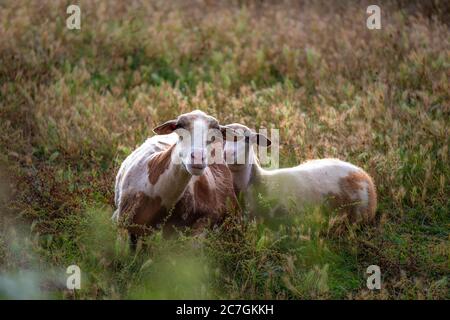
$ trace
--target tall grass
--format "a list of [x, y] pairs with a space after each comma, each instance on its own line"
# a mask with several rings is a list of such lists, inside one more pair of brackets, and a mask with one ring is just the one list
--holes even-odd
[[[450, 37], [446, 3], [382, 2], [382, 30], [370, 31], [365, 26], [366, 1], [326, 2], [296, 1], [236, 1], [231, 3], [184, 1], [81, 1], [82, 21], [80, 30], [68, 30], [65, 25], [67, 1], [6, 1], [0, 3], [0, 183], [0, 273], [21, 292], [15, 275], [18, 271], [41, 276], [49, 269], [64, 277], [65, 267], [76, 263], [82, 270], [82, 289], [71, 293], [58, 281], [45, 281], [33, 276], [29, 283], [46, 282], [41, 288], [46, 297], [88, 299], [144, 298], [245, 298], [302, 299], [309, 298], [448, 299], [449, 252], [449, 97]], [[197, 239], [185, 235], [165, 240], [157, 233], [147, 238], [135, 254], [128, 249], [126, 236], [108, 221], [113, 209], [113, 181], [121, 161], [151, 134], [152, 127], [181, 113], [199, 108], [217, 117], [222, 122], [241, 122], [253, 127], [280, 128], [280, 165], [289, 166], [311, 158], [337, 157], [359, 165], [373, 175], [379, 193], [378, 224], [336, 236], [328, 232], [328, 217], [322, 210], [292, 211], [288, 216], [260, 223], [228, 221], [226, 225]], [[366, 268], [374, 263], [382, 268], [382, 291], [369, 291], [366, 287]], [[16, 291], [0, 291], [1, 298], [17, 297]]]

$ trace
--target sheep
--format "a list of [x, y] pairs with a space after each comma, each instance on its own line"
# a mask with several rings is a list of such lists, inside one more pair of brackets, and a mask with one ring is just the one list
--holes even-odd
[[156, 228], [162, 227], [164, 234], [170, 234], [176, 229], [190, 227], [196, 234], [206, 227], [220, 223], [228, 212], [238, 212], [239, 208], [233, 187], [231, 172], [224, 162], [207, 163], [212, 158], [208, 151], [214, 152], [218, 146], [223, 156], [223, 137], [233, 137], [234, 130], [221, 126], [217, 120], [201, 111], [195, 111], [181, 115], [156, 127], [153, 131], [157, 134], [147, 140], [123, 161], [116, 177], [115, 190], [115, 202], [117, 209], [111, 218], [117, 222], [124, 222], [133, 243], [141, 236]]
[[[368, 222], [374, 219], [377, 203], [376, 189], [371, 177], [362, 169], [352, 164], [336, 159], [321, 159], [308, 161], [295, 167], [270, 170], [265, 170], [260, 166], [253, 147], [256, 144], [262, 146], [270, 146], [271, 142], [267, 137], [262, 134], [254, 132], [242, 124], [235, 123], [225, 126], [239, 132], [245, 136], [245, 142], [232, 143], [226, 140], [224, 152], [226, 161], [233, 177], [233, 183], [236, 194], [241, 192], [246, 195], [245, 199], [250, 210], [254, 211], [256, 205], [255, 192], [270, 198], [275, 198], [277, 205], [274, 210], [287, 208], [293, 204], [297, 207], [328, 205], [331, 209], [336, 210], [340, 213], [339, 218], [343, 219], [347, 217], [353, 222]], [[239, 155], [245, 155], [242, 164], [237, 161]]]

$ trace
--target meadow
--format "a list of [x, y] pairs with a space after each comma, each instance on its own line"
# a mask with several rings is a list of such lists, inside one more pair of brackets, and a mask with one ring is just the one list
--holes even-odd
[[[71, 1], [43, 1], [5, 0], [0, 3], [0, 298], [109, 299], [185, 298], [238, 299], [450, 299], [450, 189], [449, 142], [450, 112], [450, 8], [448, 2], [378, 1], [382, 11], [382, 30], [367, 30], [366, 23], [368, 1], [229, 1], [81, 1], [81, 30], [66, 29], [66, 9]], [[226, 226], [209, 231], [204, 239], [183, 234], [167, 240], [158, 232], [148, 237], [136, 252], [130, 251], [125, 234], [109, 221], [114, 209], [114, 180], [121, 162], [150, 135], [157, 124], [197, 108], [217, 117], [223, 123], [240, 122], [255, 128], [280, 128], [280, 167], [292, 166], [313, 158], [336, 157], [364, 168], [374, 179], [378, 193], [377, 221], [373, 225], [351, 228], [339, 237], [328, 231], [329, 217], [319, 208], [291, 212], [286, 218], [258, 223], [245, 219], [241, 222], [228, 221]], [[81, 290], [65, 290], [66, 268], [74, 263], [82, 269]], [[371, 265], [381, 266], [382, 290], [368, 290], [366, 268]]]

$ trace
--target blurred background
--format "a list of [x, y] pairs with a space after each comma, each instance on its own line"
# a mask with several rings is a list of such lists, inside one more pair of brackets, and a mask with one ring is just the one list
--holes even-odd
[[[76, 1], [43, 1], [2, 0], [0, 8], [0, 298], [126, 299], [130, 298], [347, 299], [449, 299], [448, 276], [450, 270], [449, 219], [449, 133], [450, 1], [376, 1], [381, 10], [381, 30], [369, 30], [366, 26], [368, 1]], [[126, 156], [146, 139], [155, 125], [196, 108], [217, 117], [222, 123], [241, 122], [251, 127], [280, 128], [280, 166], [291, 166], [313, 158], [336, 157], [359, 165], [374, 177], [380, 198], [376, 225], [351, 231], [338, 237], [328, 232], [329, 218], [321, 209], [293, 212], [283, 219], [258, 224], [247, 222], [210, 232], [204, 240], [183, 236], [165, 241], [158, 232], [148, 238], [137, 253], [130, 252], [124, 235], [109, 222], [113, 209], [113, 183], [119, 166]], [[82, 269], [81, 290], [65, 290], [65, 269], [75, 263]], [[379, 264], [382, 272], [382, 290], [372, 292], [366, 288], [366, 267]], [[73, 3], [81, 8], [81, 30], [68, 30], [66, 8]]]

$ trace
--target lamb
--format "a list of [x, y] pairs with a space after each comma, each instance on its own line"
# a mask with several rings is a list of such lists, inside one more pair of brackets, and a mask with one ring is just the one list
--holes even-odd
[[180, 115], [176, 119], [165, 122], [153, 130], [157, 135], [148, 139], [125, 159], [118, 172], [115, 185], [115, 203], [117, 208], [112, 220], [124, 222], [134, 244], [140, 236], [147, 234], [155, 228], [162, 227], [164, 233], [169, 234], [175, 230], [190, 227], [197, 233], [206, 227], [218, 224], [223, 220], [227, 213], [237, 212], [239, 208], [233, 188], [231, 173], [225, 163], [208, 163], [211, 159], [209, 152], [214, 153], [218, 145], [223, 148], [223, 137], [233, 137], [234, 130], [220, 125], [216, 119], [198, 110]]
[[[327, 205], [332, 209], [338, 211], [341, 219], [348, 217], [351, 222], [368, 222], [374, 219], [377, 203], [376, 189], [370, 176], [362, 169], [352, 164], [336, 159], [322, 159], [308, 161], [295, 167], [271, 170], [265, 170], [260, 166], [253, 147], [256, 144], [262, 146], [270, 146], [271, 142], [267, 137], [262, 134], [254, 132], [244, 125], [235, 123], [225, 126], [239, 132], [245, 136], [245, 143], [234, 143], [226, 141], [224, 150], [226, 162], [232, 173], [234, 187], [237, 194], [242, 192], [246, 195], [245, 200], [253, 212], [256, 205], [255, 193], [259, 193], [269, 198], [276, 199], [277, 206], [275, 210], [280, 208], [285, 209], [293, 204], [297, 207]], [[237, 163], [238, 156], [246, 154], [242, 164]]]

